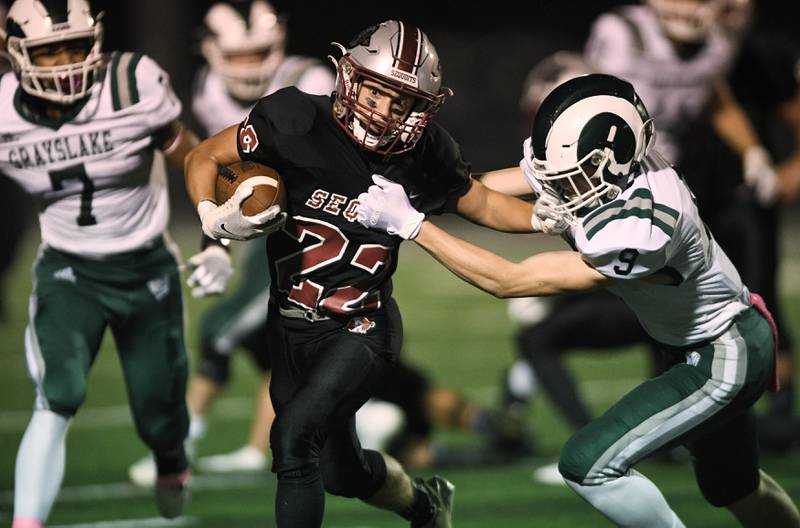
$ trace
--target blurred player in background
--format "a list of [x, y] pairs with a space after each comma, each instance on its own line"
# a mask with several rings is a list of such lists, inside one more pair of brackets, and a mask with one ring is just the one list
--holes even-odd
[[[10, 268], [26, 229], [30, 215], [30, 201], [23, 190], [11, 179], [0, 173], [0, 193], [5, 199], [6, 203], [0, 211], [0, 259], [0, 321], [6, 317], [6, 297], [4, 279]], [[10, 65], [4, 56], [5, 44], [2, 38], [0, 38], [0, 76], [10, 70]], [[6, 5], [0, 0], [0, 28], [4, 28], [7, 9]]]
[[600, 16], [593, 25], [585, 49], [585, 58], [599, 71], [611, 74], [629, 81], [634, 85], [658, 126], [657, 149], [668, 161], [678, 165], [681, 159], [680, 147], [684, 134], [698, 118], [713, 94], [715, 80], [728, 72], [736, 52], [736, 41], [717, 24], [726, 0], [643, 0], [642, 5], [630, 5], [622, 6]]
[[728, 508], [742, 526], [800, 527], [800, 512], [785, 491], [760, 468], [753, 405], [769, 385], [774, 389], [777, 330], [760, 297], [749, 291], [700, 218], [692, 194], [677, 172], [653, 148], [655, 127], [631, 83], [609, 75], [593, 74], [572, 79], [555, 88], [541, 104], [525, 147], [521, 171], [505, 173], [523, 189], [522, 174], [538, 196], [531, 223], [534, 230], [562, 236], [574, 250], [539, 253], [516, 264], [446, 233], [413, 207], [402, 185], [382, 180], [359, 196], [358, 219], [363, 225], [411, 238], [460, 278], [498, 297], [548, 296], [607, 288], [624, 299], [672, 362], [664, 374], [644, 382], [570, 438], [561, 451], [559, 469], [570, 488], [617, 525], [632, 528], [679, 528], [684, 526], [656, 486], [632, 467], [666, 445], [683, 444], [692, 452], [697, 483], [705, 498], [715, 506]]
[[[390, 456], [362, 448], [355, 434], [353, 414], [390, 375], [402, 345], [402, 321], [391, 291], [400, 238], [365, 229], [356, 222], [357, 196], [381, 173], [407, 184], [420, 208], [434, 214], [451, 210], [482, 224], [510, 231], [529, 229], [531, 206], [490, 190], [470, 178], [470, 168], [453, 138], [432, 118], [450, 91], [442, 85], [441, 63], [433, 45], [419, 28], [397, 21], [388, 21], [365, 29], [346, 46], [338, 46], [344, 55], [337, 61], [336, 98], [314, 97], [289, 87], [261, 100], [241, 126], [228, 128], [195, 148], [187, 163], [187, 186], [207, 234], [247, 239], [272, 232], [267, 239], [272, 284], [268, 327], [279, 338], [271, 350], [273, 373], [270, 392], [277, 416], [271, 431], [272, 468], [277, 474], [276, 523], [283, 528], [321, 526], [326, 493], [359, 498], [372, 505], [398, 513], [416, 527], [451, 527], [453, 485], [440, 477], [411, 480], [399, 464]], [[281, 172], [288, 195], [287, 222], [272, 207], [254, 218], [241, 215], [239, 204], [252, 190], [240, 185], [232, 198], [220, 206], [213, 202], [217, 168], [242, 159], [269, 164]], [[494, 205], [505, 214], [485, 215]]]
[[[404, 467], [413, 468], [475, 467], [481, 465], [508, 463], [532, 452], [531, 439], [523, 418], [494, 412], [481, 406], [467, 398], [456, 389], [433, 383], [425, 372], [407, 362], [402, 356], [383, 384], [377, 388], [373, 399], [369, 400], [356, 414], [356, 429], [363, 447], [386, 452], [397, 459]], [[478, 445], [449, 445], [433, 440], [434, 429], [443, 429], [478, 436], [482, 442]]]
[[753, 4], [744, 0], [732, 5], [722, 20], [739, 42], [740, 51], [731, 73], [717, 84], [716, 98], [700, 122], [695, 125], [686, 138], [682, 168], [709, 225], [748, 285], [762, 293], [766, 303], [778, 323], [780, 391], [770, 395], [769, 409], [759, 416], [760, 443], [763, 449], [781, 451], [800, 445], [800, 421], [796, 414], [794, 380], [794, 341], [779, 302], [779, 283], [781, 203], [796, 201], [800, 185], [800, 103], [797, 73], [800, 50], [788, 39], [751, 29]]
[[154, 454], [157, 468], [156, 502], [161, 515], [172, 518], [182, 513], [190, 473], [183, 443], [189, 426], [185, 400], [187, 361], [184, 345], [181, 288], [177, 256], [165, 234], [169, 211], [164, 158], [178, 169], [198, 139], [178, 121], [182, 106], [171, 89], [168, 75], [149, 57], [129, 52], [101, 53], [103, 25], [85, 0], [43, 3], [37, 0], [18, 0], [10, 7], [4, 36], [13, 71], [0, 77], [0, 138], [0, 170], [16, 180], [36, 200], [43, 243], [33, 270], [34, 280], [25, 345], [29, 374], [36, 387], [35, 409], [16, 456], [14, 528], [40, 527], [47, 519], [63, 478], [66, 434], [71, 420], [86, 397], [88, 373], [108, 327], [115, 339], [137, 432]]
[[[202, 54], [207, 63], [195, 77], [192, 109], [206, 136], [211, 136], [235, 123], [241, 122], [260, 98], [288, 86], [295, 86], [304, 92], [325, 96], [333, 90], [334, 78], [328, 66], [313, 58], [286, 54], [286, 23], [266, 0], [235, 1], [214, 3], [205, 15], [205, 34], [201, 43]], [[201, 330], [201, 354], [196, 373], [191, 379], [187, 397], [191, 421], [188, 440], [191, 452], [207, 432], [207, 416], [215, 400], [229, 380], [232, 356], [239, 347], [246, 349], [264, 378], [257, 396], [249, 438], [246, 445], [230, 453], [200, 458], [195, 464], [199, 470], [210, 472], [252, 471], [266, 468], [270, 428], [274, 415], [268, 394], [270, 373], [269, 344], [265, 329], [270, 282], [263, 240], [243, 244], [238, 287], [204, 314], [199, 326]], [[222, 294], [233, 271], [227, 247], [206, 238], [204, 251], [188, 261], [196, 269], [188, 281], [194, 297]], [[133, 465], [129, 472], [132, 481], [140, 485], [153, 485], [155, 468], [151, 458], [147, 457]]]

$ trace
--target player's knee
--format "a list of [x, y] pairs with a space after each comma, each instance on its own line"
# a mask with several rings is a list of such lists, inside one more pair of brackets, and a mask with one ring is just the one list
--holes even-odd
[[363, 454], [366, 465], [357, 467], [346, 467], [336, 463], [331, 463], [327, 460], [323, 460], [320, 468], [326, 492], [338, 496], [350, 498], [368, 499], [376, 494], [386, 480], [387, 474], [386, 464], [381, 454], [371, 450], [364, 450]]
[[319, 448], [316, 444], [314, 430], [304, 424], [290, 413], [277, 416], [271, 428], [270, 435], [271, 448], [276, 466], [279, 467], [284, 464], [297, 465], [301, 466], [318, 460]]
[[200, 361], [198, 365], [198, 373], [221, 386], [226, 384], [230, 377], [230, 356], [225, 354], [220, 353], [217, 349], [209, 344], [204, 344], [202, 348], [202, 353]]
[[75, 415], [85, 399], [86, 395], [86, 386], [85, 379], [74, 379], [72, 380], [63, 380], [57, 388], [46, 390], [47, 399], [50, 410], [66, 417], [71, 417]]
[[559, 460], [558, 467], [560, 474], [566, 479], [575, 483], [582, 484], [597, 459], [597, 454], [593, 451], [591, 442], [584, 439], [580, 431], [569, 439], [562, 449]]
[[134, 412], [134, 420], [138, 434], [144, 443], [153, 451], [161, 451], [173, 449], [183, 443], [188, 433], [189, 422], [188, 413], [185, 405], [179, 405], [164, 411], [156, 412], [152, 410], [138, 413]]
[[701, 493], [707, 502], [716, 507], [728, 507], [759, 489], [760, 481], [760, 475], [758, 470], [748, 470], [740, 467], [738, 472], [733, 467], [720, 468], [712, 464], [704, 464], [702, 460], [694, 461], [696, 479]]

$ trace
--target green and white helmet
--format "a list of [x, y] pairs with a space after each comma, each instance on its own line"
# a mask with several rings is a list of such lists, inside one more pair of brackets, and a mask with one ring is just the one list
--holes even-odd
[[[243, 101], [254, 101], [264, 96], [280, 65], [285, 59], [287, 34], [283, 18], [277, 14], [273, 6], [265, 0], [227, 0], [214, 3], [205, 16], [206, 33], [201, 44], [202, 53], [210, 68], [221, 75], [230, 94]], [[232, 54], [253, 53], [263, 55], [262, 59], [254, 64], [241, 64], [231, 59]]]
[[[103, 65], [101, 50], [103, 29], [102, 24], [93, 13], [87, 0], [16, 0], [11, 6], [7, 15], [5, 30], [6, 47], [9, 60], [23, 90], [33, 96], [60, 104], [70, 104], [87, 96]], [[59, 66], [41, 67], [33, 64], [30, 53], [36, 47], [56, 44], [70, 41], [83, 41], [87, 52], [85, 61]]]
[[602, 74], [589, 74], [570, 79], [557, 87], [544, 99], [535, 117], [530, 138], [527, 142], [523, 167], [529, 183], [537, 193], [547, 192], [559, 200], [558, 209], [565, 213], [573, 213], [583, 208], [590, 208], [615, 198], [627, 187], [638, 169], [639, 164], [652, 147], [655, 137], [653, 122], [631, 84], [614, 76]]

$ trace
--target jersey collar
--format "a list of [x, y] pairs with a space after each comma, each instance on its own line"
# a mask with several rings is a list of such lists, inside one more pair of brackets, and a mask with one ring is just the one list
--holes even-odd
[[35, 125], [42, 126], [55, 130], [58, 130], [64, 124], [75, 118], [85, 106], [91, 97], [91, 92], [84, 98], [76, 102], [67, 108], [62, 114], [61, 119], [53, 119], [35, 112], [29, 109], [25, 102], [26, 95], [21, 86], [18, 86], [14, 95], [13, 101], [15, 109], [20, 116], [27, 121]]

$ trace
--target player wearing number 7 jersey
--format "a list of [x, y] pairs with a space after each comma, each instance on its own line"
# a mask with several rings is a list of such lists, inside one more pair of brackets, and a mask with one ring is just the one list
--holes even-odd
[[[479, 223], [510, 231], [530, 231], [531, 206], [490, 190], [470, 178], [470, 168], [453, 138], [431, 119], [450, 91], [442, 87], [440, 59], [426, 35], [415, 26], [392, 20], [363, 30], [343, 51], [344, 55], [337, 63], [337, 83], [335, 97], [313, 96], [288, 87], [262, 99], [243, 123], [204, 141], [187, 159], [187, 187], [207, 231], [222, 237], [213, 197], [217, 166], [245, 159], [273, 166], [282, 175], [288, 197], [288, 222], [276, 225], [267, 242], [272, 285], [268, 322], [273, 370], [271, 395], [277, 416], [271, 431], [273, 471], [277, 473], [276, 522], [280, 528], [321, 526], [324, 506], [324, 491], [365, 501], [400, 514], [414, 526], [449, 527], [453, 486], [441, 478], [412, 482], [395, 460], [377, 452], [362, 449], [355, 434], [353, 415], [390, 373], [401, 347], [402, 329], [399, 311], [392, 297], [391, 279], [402, 237], [365, 229], [356, 220], [357, 197], [372, 184], [372, 174], [379, 173], [401, 184], [419, 209], [433, 215], [451, 209]], [[253, 233], [241, 232], [238, 237], [248, 239]]]
[[10, 7], [4, 38], [14, 71], [0, 77], [0, 170], [18, 182], [38, 203], [42, 246], [33, 270], [33, 287], [25, 346], [29, 374], [37, 389], [34, 412], [17, 454], [13, 528], [41, 527], [48, 517], [63, 477], [65, 436], [71, 419], [85, 399], [88, 371], [98, 352], [106, 327], [110, 328], [116, 342], [137, 432], [154, 454], [158, 468], [156, 499], [160, 513], [168, 518], [181, 514], [189, 471], [182, 444], [189, 426], [184, 396], [188, 364], [184, 347], [181, 288], [176, 255], [165, 236], [169, 210], [164, 159], [179, 167], [197, 139], [177, 121], [181, 108], [165, 73], [151, 58], [133, 53], [101, 54], [102, 24], [85, 0], [18, 0]]

